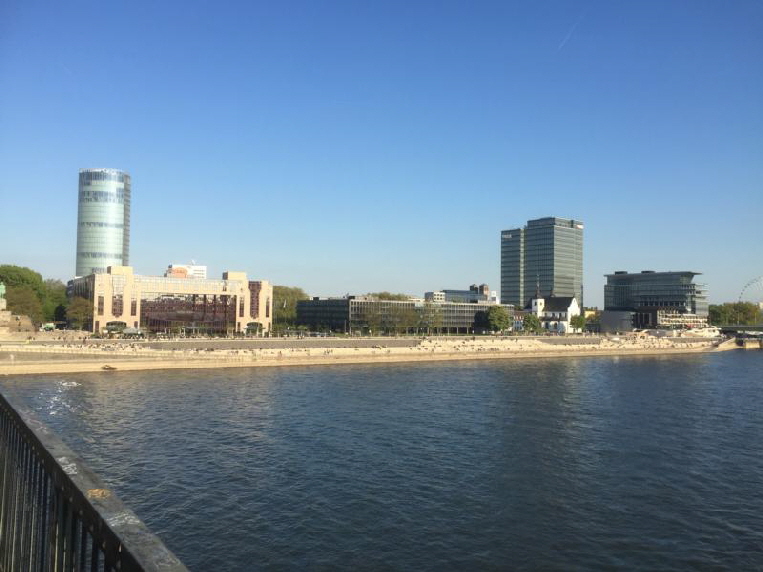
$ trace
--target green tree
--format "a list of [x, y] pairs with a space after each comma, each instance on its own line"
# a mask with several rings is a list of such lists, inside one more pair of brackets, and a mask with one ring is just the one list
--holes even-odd
[[392, 293], [385, 291], [380, 292], [366, 294], [369, 296], [374, 297], [379, 300], [400, 301], [405, 301], [410, 300], [411, 296], [401, 293]]
[[40, 323], [43, 315], [41, 302], [32, 288], [25, 285], [8, 287], [6, 292], [7, 308], [14, 314], [27, 316], [36, 324]]
[[65, 313], [65, 309], [68, 304], [66, 293], [66, 287], [60, 280], [54, 279], [46, 279], [43, 284], [43, 288], [44, 296], [42, 301], [43, 317], [44, 321], [54, 321], [63, 319], [60, 316]]
[[532, 314], [526, 314], [523, 319], [523, 330], [528, 333], [533, 333], [538, 334], [542, 329], [541, 324], [539, 319], [536, 315]]
[[441, 308], [438, 305], [431, 302], [425, 302], [424, 306], [420, 314], [420, 327], [425, 330], [429, 335], [432, 331], [437, 332], [442, 326], [443, 321]]
[[488, 328], [492, 331], [503, 331], [508, 329], [511, 323], [511, 320], [507, 309], [501, 306], [496, 305], [489, 308], [486, 313], [486, 317]]
[[407, 307], [402, 310], [400, 318], [400, 325], [404, 332], [404, 333], [408, 333], [412, 330], [416, 328], [420, 320], [419, 315], [415, 308], [411, 307]]
[[586, 319], [584, 315], [581, 314], [574, 316], [570, 319], [570, 323], [571, 327], [578, 331], [582, 331], [585, 327], [586, 323]]
[[378, 304], [375, 303], [363, 304], [363, 309], [361, 310], [360, 321], [365, 324], [371, 334], [379, 334], [382, 328], [382, 316]]
[[708, 322], [712, 325], [720, 326], [722, 325], [726, 325], [729, 323], [728, 314], [728, 307], [727, 303], [722, 305], [710, 305], [709, 308]]
[[22, 267], [11, 265], [0, 265], [0, 282], [2, 282], [8, 287], [29, 287], [41, 302], [44, 300], [44, 286], [42, 276], [38, 273], [26, 267]]
[[93, 306], [87, 299], [80, 297], [75, 297], [68, 306], [66, 313], [67, 318], [73, 327], [81, 329], [87, 325], [92, 320], [93, 314]]
[[708, 320], [710, 324], [718, 326], [723, 325], [756, 325], [763, 322], [763, 318], [760, 310], [756, 304], [749, 302], [742, 302], [728, 303], [728, 302], [721, 305], [710, 305]]
[[273, 285], [273, 304], [274, 326], [279, 329], [294, 327], [296, 323], [296, 313], [297, 301], [309, 299], [309, 297], [302, 288], [277, 285]]

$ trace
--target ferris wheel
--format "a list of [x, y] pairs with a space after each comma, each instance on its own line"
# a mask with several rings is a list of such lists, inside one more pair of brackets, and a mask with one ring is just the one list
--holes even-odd
[[763, 276], [759, 276], [749, 281], [749, 282], [745, 285], [740, 293], [738, 302], [747, 301], [757, 304], [763, 302]]

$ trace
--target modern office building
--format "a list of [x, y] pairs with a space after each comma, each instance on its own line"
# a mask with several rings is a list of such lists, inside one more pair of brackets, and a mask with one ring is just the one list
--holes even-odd
[[707, 325], [708, 307], [708, 300], [706, 287], [693, 281], [700, 273], [689, 271], [676, 271], [658, 272], [646, 270], [639, 273], [629, 273], [625, 271], [619, 271], [606, 275], [607, 282], [604, 288], [604, 310], [601, 315], [601, 327], [604, 332], [623, 331], [635, 328], [703, 327]]
[[113, 169], [81, 169], [79, 173], [77, 240], [75, 276], [82, 276], [105, 272], [108, 266], [125, 266], [129, 264], [130, 208], [131, 182], [130, 175], [122, 171]]
[[[348, 296], [341, 298], [314, 298], [310, 300], [301, 300], [297, 302], [297, 323], [315, 330], [326, 330], [360, 334], [391, 333], [465, 334], [474, 332], [490, 308], [497, 304], [485, 301], [465, 302], [464, 303], [417, 299], [403, 300], [383, 300], [370, 296]], [[513, 307], [506, 307], [510, 315], [513, 311]]]
[[89, 328], [96, 333], [103, 333], [116, 324], [131, 328], [138, 328], [145, 332], [179, 335], [209, 334], [213, 335], [258, 334], [271, 330], [273, 289], [268, 281], [249, 281], [245, 272], [225, 272], [221, 280], [178, 278], [134, 275], [132, 267], [114, 266], [108, 268], [106, 273], [95, 273], [75, 279], [69, 283], [69, 295], [85, 298], [93, 304], [93, 318]]
[[500, 299], [502, 303], [523, 307], [528, 306], [533, 296], [545, 296], [574, 297], [583, 306], [583, 223], [578, 220], [553, 217], [529, 220], [525, 227], [501, 231], [501, 290]]

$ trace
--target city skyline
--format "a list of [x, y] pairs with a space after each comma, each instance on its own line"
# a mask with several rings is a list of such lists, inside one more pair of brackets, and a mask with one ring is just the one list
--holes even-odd
[[[70, 280], [76, 246], [76, 170], [93, 166], [122, 169], [133, 176], [131, 263], [139, 274], [160, 274], [170, 260], [198, 260], [213, 276], [231, 267], [321, 296], [387, 290], [413, 294], [483, 282], [498, 290], [500, 257], [495, 233], [523, 221], [553, 214], [586, 221], [584, 288], [586, 305], [602, 307], [605, 275], [615, 270], [698, 270], [713, 303], [736, 300], [747, 282], [763, 273], [763, 230], [758, 223], [763, 210], [763, 49], [761, 4], [742, 1], [730, 6], [650, 2], [621, 6], [594, 2], [583, 8], [561, 2], [533, 5], [450, 3], [433, 10], [422, 4], [310, 5], [228, 4], [214, 8], [190, 1], [182, 10], [138, 2], [127, 6], [14, 3], [5, 7], [0, 40], [0, 74], [6, 89], [0, 107], [0, 243], [3, 263], [28, 266], [51, 278]], [[69, 31], [84, 27], [90, 31], [72, 43]]]

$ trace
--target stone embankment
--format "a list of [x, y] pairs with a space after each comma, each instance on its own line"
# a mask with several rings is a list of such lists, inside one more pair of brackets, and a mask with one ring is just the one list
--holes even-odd
[[719, 348], [719, 340], [702, 338], [612, 337], [590, 336], [552, 337], [517, 337], [488, 337], [390, 338], [362, 339], [342, 338], [311, 340], [306, 344], [299, 340], [279, 340], [275, 343], [266, 343], [262, 340], [238, 341], [232, 345], [224, 340], [213, 343], [208, 340], [188, 340], [180, 342], [161, 342], [166, 349], [159, 349], [146, 342], [105, 342], [94, 344], [88, 341], [49, 343], [20, 342], [0, 344], [0, 375], [87, 372], [106, 370], [121, 370], [316, 365], [522, 358], [533, 359], [570, 356], [637, 355], [704, 352], [730, 348]]

